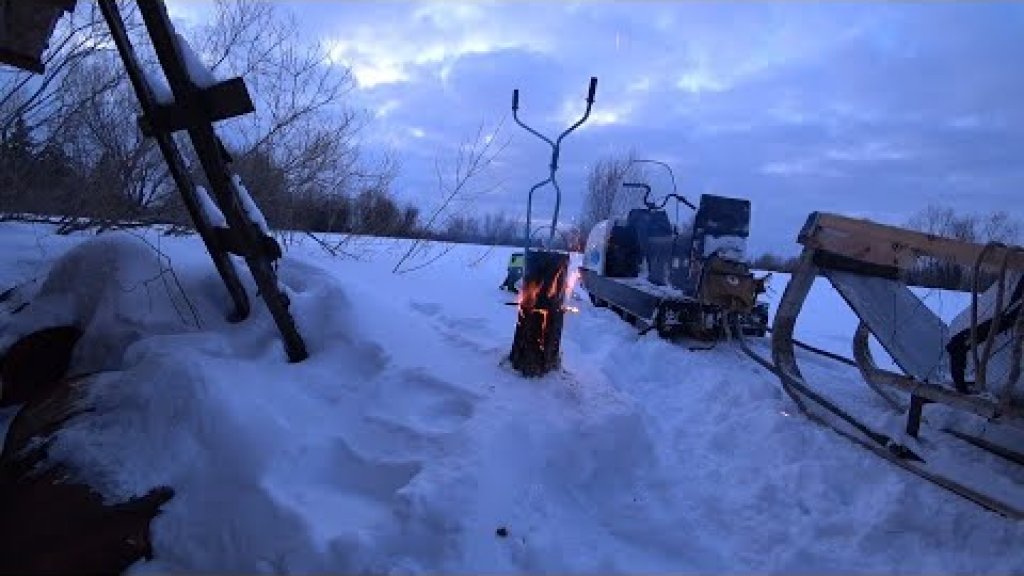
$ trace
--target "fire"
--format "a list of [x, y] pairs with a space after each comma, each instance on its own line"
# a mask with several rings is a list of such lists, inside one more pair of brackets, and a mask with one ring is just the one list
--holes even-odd
[[554, 298], [557, 296], [559, 281], [563, 271], [559, 269], [555, 276], [547, 293], [547, 298]]
[[547, 332], [548, 316], [548, 310], [542, 309], [536, 309], [533, 311], [541, 315], [541, 325], [540, 332], [538, 338], [538, 342], [540, 350], [544, 350], [545, 346], [545, 337]]
[[573, 269], [570, 273], [567, 281], [565, 293], [565, 298], [567, 299], [571, 298], [574, 293], [575, 287], [580, 277], [579, 269]]
[[567, 271], [559, 269], [546, 291], [542, 282], [537, 281], [525, 283], [517, 298], [517, 302], [519, 313], [519, 322], [525, 321], [530, 315], [535, 314], [539, 315], [539, 325], [538, 343], [541, 349], [545, 349], [545, 342], [550, 318], [549, 317], [551, 310], [538, 306], [538, 300], [543, 295], [547, 301], [557, 301], [561, 295], [560, 311], [578, 313], [579, 309], [573, 306], [564, 305], [564, 301], [572, 294], [579, 277], [578, 271], [573, 271], [567, 275], [564, 291], [560, 293], [559, 288], [561, 279]]
[[541, 283], [537, 282], [531, 282], [524, 285], [517, 297], [517, 302], [521, 311], [524, 309], [530, 309], [534, 308], [541, 290]]
[[[543, 351], [545, 338], [547, 331], [549, 310], [536, 306], [542, 289], [542, 282], [531, 282], [524, 285], [517, 299], [519, 310], [520, 322], [524, 321], [526, 317], [532, 314], [536, 314], [540, 315], [540, 328], [538, 336], [538, 345]], [[557, 275], [555, 281], [546, 295], [552, 297], [557, 291]]]

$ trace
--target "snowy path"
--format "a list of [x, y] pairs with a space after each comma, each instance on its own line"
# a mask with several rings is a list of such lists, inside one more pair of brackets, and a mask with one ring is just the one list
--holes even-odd
[[[801, 417], [772, 377], [728, 343], [700, 353], [650, 335], [641, 337], [611, 313], [579, 301], [580, 313], [567, 317], [563, 343], [564, 370], [541, 379], [525, 380], [501, 364], [512, 340], [515, 310], [498, 288], [509, 250], [462, 245], [431, 266], [405, 275], [390, 273], [401, 247], [396, 242], [368, 240], [360, 246], [364, 261], [331, 259], [311, 246], [294, 246], [280, 269], [313, 356], [301, 365], [284, 364], [269, 318], [262, 310], [236, 327], [217, 320], [223, 297], [194, 239], [161, 239], [204, 321], [204, 330], [144, 336], [128, 347], [118, 369], [101, 378], [95, 391], [110, 409], [106, 418], [84, 419], [61, 437], [59, 454], [77, 462], [90, 480], [113, 499], [165, 482], [178, 492], [154, 525], [157, 562], [137, 565], [139, 571], [349, 572], [358, 570], [432, 572], [1020, 572], [1024, 567], [1024, 527], [992, 515], [885, 462]], [[38, 251], [39, 227], [0, 227], [0, 289], [29, 275], [78, 240], [43, 236], [48, 251]], [[804, 338], [846, 354], [854, 320], [822, 285], [816, 287]], [[808, 357], [808, 376], [840, 386], [859, 382], [852, 369]]]

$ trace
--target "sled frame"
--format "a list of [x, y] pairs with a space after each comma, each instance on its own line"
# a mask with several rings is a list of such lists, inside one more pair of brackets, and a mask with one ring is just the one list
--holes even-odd
[[[991, 267], [1004, 261], [1008, 270], [1024, 271], [1024, 257], [1015, 247], [999, 247], [989, 261], [979, 261], [989, 247], [828, 213], [812, 213], [797, 239], [804, 248], [777, 309], [772, 329], [771, 364], [762, 363], [779, 377], [783, 388], [805, 414], [892, 462], [981, 505], [1009, 517], [1024, 519], [1022, 500], [1005, 501], [956, 478], [947, 477], [943, 471], [929, 465], [918, 446], [909, 440], [872, 429], [815, 389], [804, 379], [796, 360], [794, 333], [796, 321], [817, 275], [825, 275], [861, 321], [853, 338], [854, 360], [865, 382], [892, 404], [898, 403], [894, 396], [884, 393], [887, 388], [910, 394], [910, 406], [897, 406], [907, 413], [907, 435], [916, 439], [925, 404], [937, 403], [999, 423], [1020, 427], [1024, 419], [1024, 409], [1007, 400], [958, 392], [940, 370], [932, 370], [896, 341], [882, 327], [897, 316], [872, 313], [869, 300], [860, 298], [880, 286], [894, 290], [897, 283], [905, 293], [892, 292], [905, 302], [918, 298], [899, 281], [914, 260], [922, 256], [937, 257], [967, 266]], [[871, 334], [888, 350], [904, 374], [881, 369], [875, 363], [867, 346]], [[946, 335], [933, 332], [946, 327], [939, 319], [921, 321], [921, 333], [937, 339]], [[1004, 457], [999, 451], [952, 432], [962, 439]], [[859, 284], [857, 278], [871, 280]]]

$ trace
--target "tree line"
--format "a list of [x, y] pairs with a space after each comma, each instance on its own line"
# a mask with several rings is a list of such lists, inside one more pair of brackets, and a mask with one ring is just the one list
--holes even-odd
[[[373, 120], [348, 105], [354, 80], [349, 69], [333, 61], [328, 46], [303, 34], [295, 18], [272, 3], [218, 0], [208, 23], [178, 29], [218, 78], [243, 76], [253, 96], [257, 112], [222, 123], [220, 131], [237, 170], [273, 229], [402, 237], [494, 244], [522, 245], [522, 224], [504, 214], [470, 214], [465, 208], [473, 180], [480, 177], [504, 148], [501, 139], [481, 128], [475, 139], [457, 147], [446, 173], [438, 164], [438, 186], [443, 201], [433, 210], [397, 200], [392, 187], [400, 166], [393, 154], [369, 154], [361, 145], [361, 136]], [[144, 138], [136, 122], [140, 108], [96, 4], [84, 2], [58, 24], [45, 57], [46, 71], [41, 77], [0, 67], [0, 220], [44, 217], [58, 222], [62, 233], [92, 227], [163, 223], [186, 229], [191, 225], [153, 139]], [[641, 204], [636, 191], [621, 188], [624, 181], [649, 181], [649, 175], [632, 152], [599, 158], [590, 169], [580, 218], [557, 233], [558, 244], [582, 251], [587, 233], [596, 222]], [[982, 216], [959, 214], [948, 208], [930, 206], [906, 223], [910, 228], [969, 241], [1019, 241], [1020, 227], [1004, 211]], [[925, 261], [911, 272], [916, 283], [959, 288], [970, 282], [969, 273], [947, 263]], [[120, 2], [133, 43], [151, 76], [161, 79], [152, 47], [146, 43], [135, 3]], [[765, 253], [752, 260], [756, 268], [784, 271], [791, 268], [792, 260]], [[198, 165], [186, 140], [179, 143], [194, 167]]]
[[[471, 194], [471, 181], [487, 169], [504, 144], [481, 128], [476, 140], [457, 147], [449, 174], [437, 183], [447, 201], [426, 216], [420, 206], [398, 200], [391, 187], [400, 167], [393, 154], [368, 155], [361, 145], [361, 136], [373, 120], [348, 106], [348, 97], [355, 84], [350, 71], [332, 60], [328, 46], [303, 35], [295, 18], [272, 3], [218, 0], [208, 24], [177, 28], [218, 78], [244, 77], [257, 112], [222, 123], [219, 129], [234, 166], [273, 230], [392, 236], [502, 244], [520, 244], [522, 233], [517, 223], [504, 214], [467, 214], [448, 205]], [[137, 124], [140, 108], [97, 5], [85, 2], [59, 22], [45, 56], [46, 72], [41, 77], [0, 66], [0, 220], [43, 219], [57, 223], [62, 234], [83, 229], [164, 223], [186, 230], [191, 224], [155, 142], [143, 136]], [[129, 33], [152, 82], [162, 82], [154, 51], [145, 37], [137, 8], [132, 2], [120, 2]], [[187, 139], [175, 136], [194, 169], [193, 176], [201, 185], [204, 179]]]
[[[221, 0], [215, 4], [213, 17], [207, 24], [177, 28], [218, 78], [245, 77], [258, 111], [223, 123], [220, 131], [236, 169], [274, 227], [367, 232], [413, 229], [418, 210], [394, 200], [390, 187], [398, 166], [392, 157], [370, 158], [359, 146], [359, 135], [366, 126], [365, 117], [349, 108], [345, 99], [354, 85], [350, 71], [331, 62], [329, 50], [321, 42], [304, 40], [296, 20], [270, 3]], [[112, 49], [108, 31], [97, 4], [85, 2], [59, 22], [46, 53], [46, 71], [41, 77], [3, 67], [0, 75], [0, 218], [13, 219], [27, 213], [59, 217], [63, 231], [128, 222], [190, 225], [155, 141], [143, 136], [137, 124], [140, 107], [120, 59]], [[151, 83], [164, 82], [134, 3], [121, 2], [127, 28]], [[179, 142], [192, 166], [198, 166], [194, 153], [179, 133]], [[196, 181], [203, 184], [199, 169], [194, 169]]]

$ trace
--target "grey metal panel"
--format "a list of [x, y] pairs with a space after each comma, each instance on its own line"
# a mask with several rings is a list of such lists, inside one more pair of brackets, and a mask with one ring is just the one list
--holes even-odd
[[[630, 285], [627, 281], [632, 279], [615, 279], [602, 276], [588, 269], [580, 267], [584, 287], [593, 295], [614, 305], [626, 310], [635, 316], [649, 321], [653, 320], [662, 299], [654, 290], [647, 290], [635, 285]], [[653, 289], [658, 289], [655, 285], [646, 284]]]
[[945, 323], [902, 283], [894, 280], [832, 270], [823, 270], [825, 275], [901, 369], [911, 377], [923, 381], [936, 383], [948, 380], [948, 359], [945, 348], [949, 335], [949, 330]]

